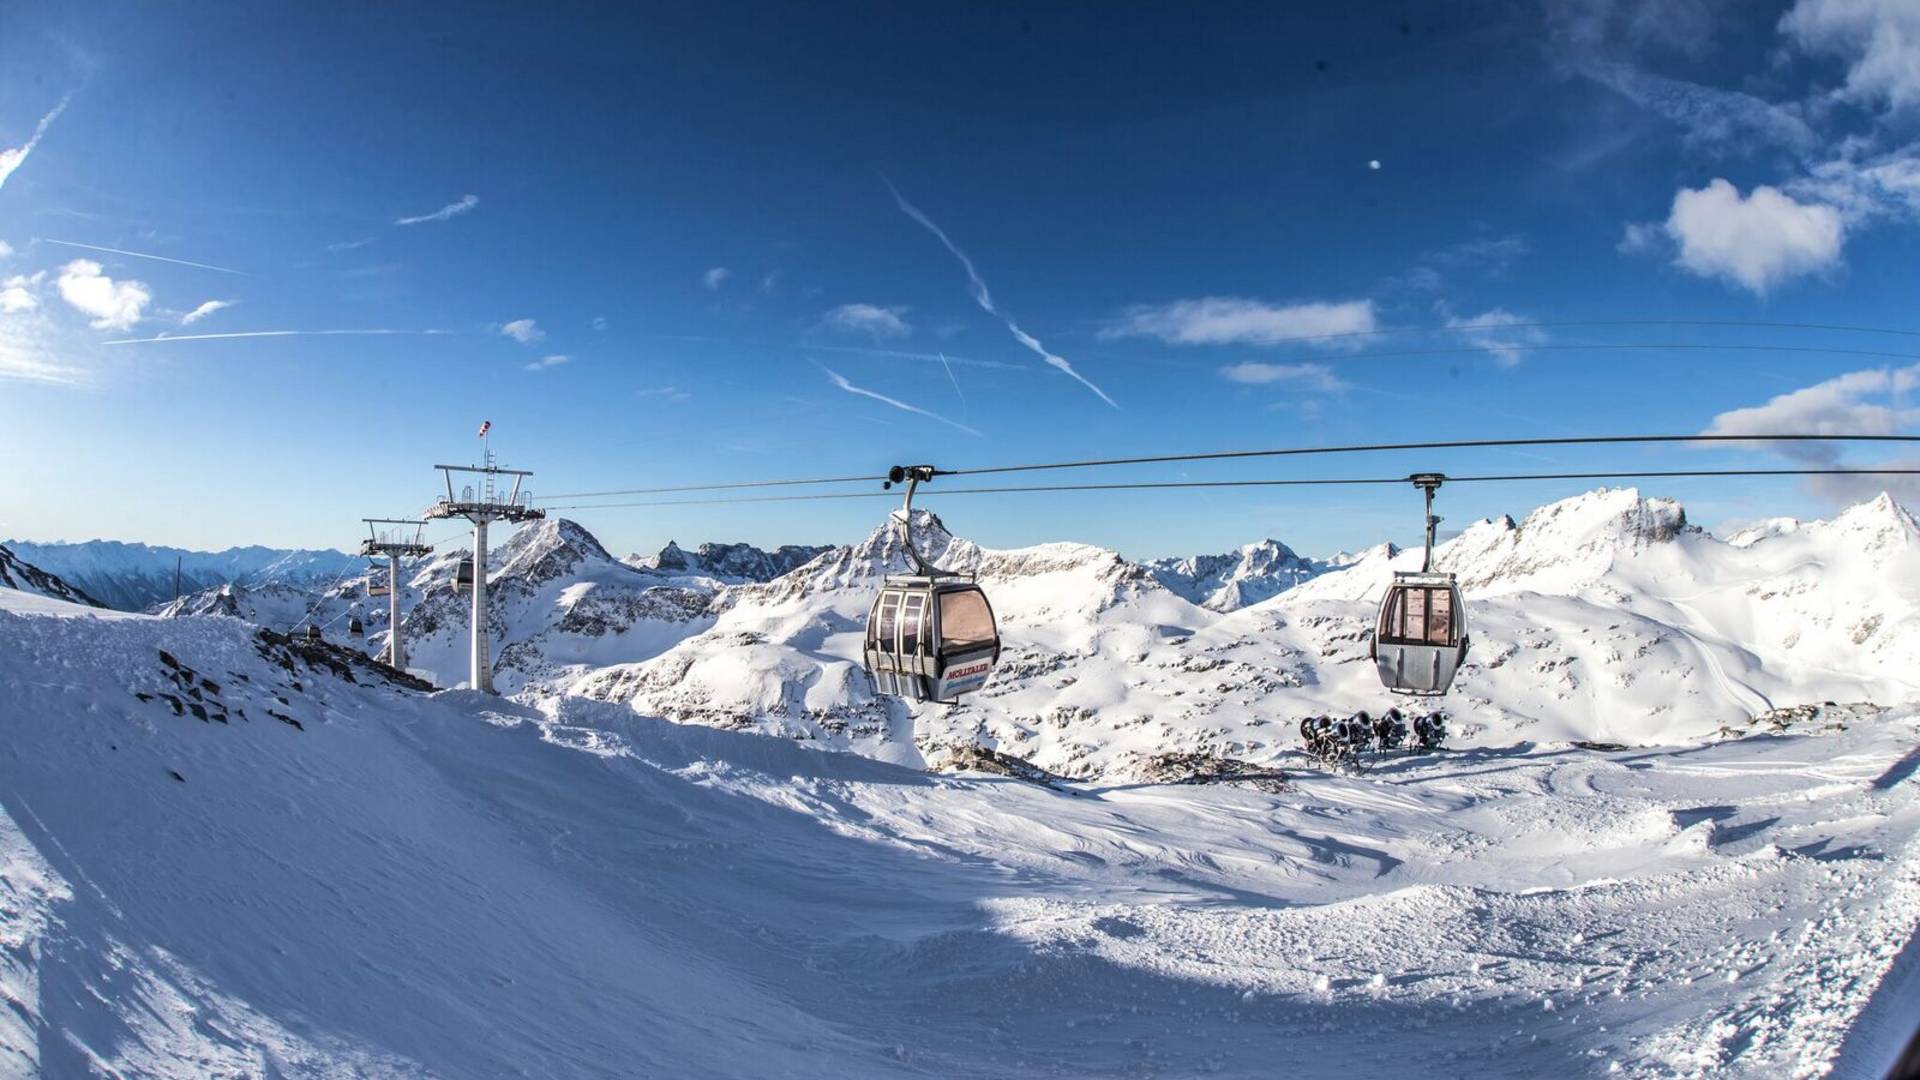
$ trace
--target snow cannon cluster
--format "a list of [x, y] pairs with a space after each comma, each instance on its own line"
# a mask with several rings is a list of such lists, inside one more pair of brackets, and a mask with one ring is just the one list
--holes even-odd
[[1446, 712], [1436, 711], [1415, 716], [1410, 721], [1397, 707], [1376, 717], [1362, 711], [1343, 718], [1322, 715], [1307, 717], [1300, 722], [1302, 741], [1309, 756], [1329, 767], [1348, 767], [1359, 763], [1363, 754], [1375, 751], [1405, 750], [1409, 752], [1431, 752], [1439, 749], [1447, 736]]

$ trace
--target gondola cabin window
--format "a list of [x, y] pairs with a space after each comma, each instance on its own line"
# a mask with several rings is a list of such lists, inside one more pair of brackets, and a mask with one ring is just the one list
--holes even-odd
[[906, 594], [903, 602], [900, 647], [901, 654], [912, 654], [920, 652], [920, 646], [923, 616], [927, 598], [925, 594], [917, 592]]
[[976, 590], [968, 589], [942, 593], [939, 598], [940, 610], [941, 650], [944, 655], [991, 646], [997, 638], [993, 618], [983, 594]]
[[1378, 631], [1378, 640], [1384, 644], [1409, 644], [1446, 646], [1455, 643], [1452, 590], [1446, 587], [1394, 586], [1388, 605], [1384, 608]]
[[873, 639], [884, 649], [891, 652], [895, 641], [895, 629], [901, 595], [895, 592], [888, 592], [883, 594], [873, 633]]

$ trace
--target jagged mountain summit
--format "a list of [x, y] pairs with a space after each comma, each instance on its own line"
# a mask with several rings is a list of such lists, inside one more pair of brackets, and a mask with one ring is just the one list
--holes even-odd
[[141, 611], [176, 600], [176, 566], [178, 570], [179, 596], [229, 584], [248, 586], [273, 583], [309, 588], [323, 585], [363, 565], [356, 556], [333, 550], [277, 549], [258, 546], [236, 547], [215, 553], [109, 540], [93, 540], [80, 543], [7, 541], [18, 556], [91, 595], [107, 606], [126, 611]]
[[45, 598], [94, 607], [106, 606], [96, 599], [57, 576], [23, 560], [6, 546], [0, 546], [0, 588], [10, 589]]
[[1211, 610], [1226, 612], [1259, 603], [1338, 566], [1333, 561], [1319, 561], [1303, 557], [1279, 541], [1268, 539], [1244, 546], [1232, 553], [1154, 560], [1145, 564], [1158, 582], [1182, 597]]
[[771, 552], [743, 543], [702, 543], [691, 553], [671, 541], [653, 556], [630, 555], [623, 562], [636, 568], [674, 577], [705, 577], [729, 584], [769, 581], [810, 561], [832, 548], [824, 545], [783, 545]]

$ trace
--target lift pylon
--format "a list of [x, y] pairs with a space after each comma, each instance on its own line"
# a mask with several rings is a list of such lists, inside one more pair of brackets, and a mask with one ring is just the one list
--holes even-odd
[[366, 557], [386, 556], [388, 563], [389, 634], [386, 661], [395, 670], [405, 671], [405, 653], [402, 640], [399, 579], [400, 575], [400, 560], [404, 557], [416, 557], [431, 553], [432, 547], [424, 542], [423, 535], [426, 522], [422, 520], [390, 519], [363, 519], [369, 527], [370, 537], [361, 544], [360, 554]]
[[[422, 516], [428, 519], [466, 518], [474, 525], [472, 611], [469, 687], [486, 692], [493, 692], [486, 617], [487, 527], [493, 521], [522, 522], [545, 518], [545, 511], [531, 506], [531, 493], [522, 490], [523, 482], [532, 472], [498, 467], [490, 450], [484, 451], [482, 465], [435, 465], [445, 476], [447, 496], [426, 509]], [[478, 490], [472, 485], [465, 485], [456, 497], [453, 481], [454, 473], [476, 474], [481, 478]], [[498, 490], [501, 477], [512, 477], [512, 488], [503, 494]]]

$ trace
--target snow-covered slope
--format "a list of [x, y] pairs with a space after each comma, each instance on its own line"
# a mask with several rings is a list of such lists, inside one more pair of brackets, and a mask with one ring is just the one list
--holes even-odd
[[767, 551], [742, 543], [703, 543], [689, 553], [670, 540], [661, 551], [652, 556], [631, 555], [625, 561], [627, 565], [673, 577], [701, 577], [732, 584], [769, 581], [802, 565], [830, 550], [830, 546], [784, 545], [772, 551]]
[[179, 565], [180, 595], [230, 584], [251, 585], [274, 583], [306, 587], [323, 586], [346, 572], [356, 572], [362, 561], [343, 552], [327, 550], [287, 550], [253, 546], [231, 548], [217, 553], [117, 541], [94, 540], [81, 543], [6, 542], [17, 555], [116, 609], [138, 611], [175, 600], [175, 565]]
[[104, 606], [97, 600], [57, 576], [21, 559], [5, 546], [0, 546], [0, 588], [10, 589], [38, 596], [96, 607]]
[[1259, 603], [1335, 567], [1331, 564], [1304, 558], [1277, 540], [1268, 539], [1244, 546], [1234, 553], [1155, 560], [1145, 564], [1158, 582], [1179, 596], [1212, 610], [1224, 612]]
[[[1532, 744], [1389, 762], [1364, 779], [1297, 771], [1285, 790], [1123, 783], [1058, 790], [991, 777], [934, 776], [761, 734], [678, 725], [578, 697], [526, 703], [410, 688], [339, 651], [268, 636], [232, 618], [126, 616], [0, 590], [0, 937], [0, 1074], [28, 1077], [894, 1077], [1548, 1075], [1874, 1076], [1903, 1037], [1920, 965], [1897, 961], [1920, 919], [1920, 723], [1898, 713], [1697, 747], [1606, 755]], [[983, 567], [1049, 583], [1056, 614], [1200, 612], [1090, 550], [1052, 545], [1015, 553], [973, 552]], [[861, 559], [816, 563], [822, 577], [863, 580]]]

